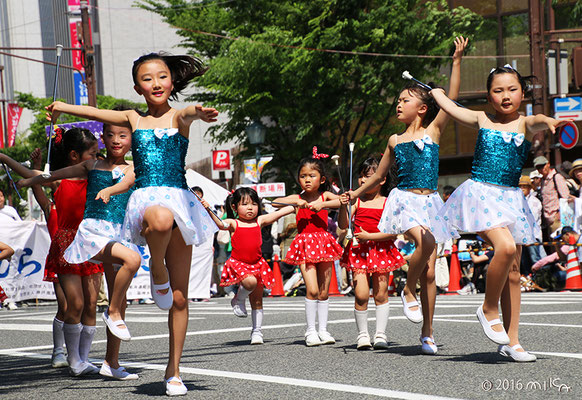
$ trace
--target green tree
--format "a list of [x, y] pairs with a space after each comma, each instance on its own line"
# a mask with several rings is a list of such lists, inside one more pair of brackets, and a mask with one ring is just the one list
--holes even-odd
[[[48, 145], [46, 131], [45, 127], [51, 123], [46, 119], [45, 107], [52, 103], [52, 98], [39, 98], [27, 93], [17, 93], [16, 100], [20, 107], [31, 110], [34, 113], [35, 119], [26, 131], [16, 137], [15, 145], [13, 147], [0, 149], [4, 153], [16, 160], [23, 162], [29, 159], [30, 154], [35, 148], [39, 148], [43, 149], [43, 159], [46, 159], [47, 147]], [[118, 105], [123, 105], [145, 111], [146, 107], [144, 103], [135, 103], [128, 100], [119, 99], [109, 96], [97, 96], [97, 102], [98, 108], [110, 109]], [[0, 189], [9, 195], [13, 193], [14, 190], [7, 178], [0, 180]], [[82, 119], [64, 114], [59, 117], [59, 123], [68, 123], [82, 120]], [[26, 189], [21, 189], [20, 194], [26, 199]], [[17, 174], [12, 173], [13, 178], [16, 180], [20, 178]], [[0, 176], [5, 175], [4, 171], [0, 170]], [[22, 215], [23, 210], [19, 209]]]
[[[451, 59], [386, 56], [393, 54], [452, 56], [454, 36], [461, 34], [469, 36], [479, 29], [482, 19], [465, 8], [449, 9], [445, 0], [431, 1], [409, 0], [243, 0], [193, 3], [185, 0], [140, 0], [138, 5], [162, 16], [166, 22], [178, 28], [178, 34], [184, 38], [182, 44], [191, 53], [205, 59], [211, 69], [197, 82], [206, 91], [191, 98], [214, 106], [228, 115], [229, 121], [210, 130], [210, 135], [217, 144], [233, 139], [246, 142], [244, 128], [253, 120], [261, 119], [268, 126], [266, 141], [261, 153], [271, 152], [276, 156], [266, 167], [265, 176], [281, 171], [279, 178], [293, 183], [298, 160], [310, 154], [313, 145], [318, 145], [320, 152], [346, 154], [350, 142], [356, 142], [355, 159], [361, 159], [366, 155], [383, 151], [388, 136], [402, 129], [403, 125], [390, 121], [395, 109], [394, 100], [405, 83], [400, 76], [405, 69], [419, 79], [443, 80], [438, 70]], [[251, 155], [254, 149], [247, 145], [246, 155]], [[208, 32], [222, 36], [210, 36], [200, 32]]]

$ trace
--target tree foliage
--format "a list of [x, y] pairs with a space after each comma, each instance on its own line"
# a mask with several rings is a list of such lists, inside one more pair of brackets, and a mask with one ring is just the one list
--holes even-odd
[[[244, 129], [251, 121], [259, 119], [268, 126], [266, 142], [260, 151], [276, 155], [265, 173], [283, 172], [279, 178], [293, 183], [298, 160], [310, 154], [313, 145], [318, 145], [320, 152], [346, 154], [350, 142], [356, 142], [356, 159], [382, 151], [389, 135], [404, 127], [389, 120], [394, 114], [394, 99], [405, 83], [400, 76], [405, 69], [419, 79], [443, 80], [438, 70], [451, 59], [384, 56], [391, 54], [452, 56], [454, 36], [458, 35], [471, 36], [481, 26], [482, 18], [464, 8], [449, 9], [445, 0], [431, 1], [409, 0], [243, 0], [192, 3], [185, 0], [141, 0], [136, 4], [162, 16], [166, 22], [178, 28], [178, 34], [184, 38], [182, 44], [189, 52], [206, 60], [210, 69], [197, 83], [205, 90], [194, 98], [216, 107], [229, 116], [228, 122], [215, 127], [209, 133], [217, 144], [233, 139], [247, 144]], [[206, 35], [199, 32], [218, 34], [234, 39]], [[384, 55], [358, 55], [353, 52], [376, 53]], [[347, 51], [348, 54], [325, 51], [320, 49]], [[253, 146], [247, 146], [247, 155], [252, 154]]]

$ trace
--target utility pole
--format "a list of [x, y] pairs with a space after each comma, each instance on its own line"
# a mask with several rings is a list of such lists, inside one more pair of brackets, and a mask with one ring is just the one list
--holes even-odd
[[97, 103], [96, 98], [96, 87], [94, 63], [94, 49], [92, 43], [90, 25], [90, 20], [88, 10], [88, 4], [87, 0], [80, 0], [82, 32], [82, 41], [83, 65], [85, 72], [85, 79], [88, 92], [88, 105], [96, 107]]

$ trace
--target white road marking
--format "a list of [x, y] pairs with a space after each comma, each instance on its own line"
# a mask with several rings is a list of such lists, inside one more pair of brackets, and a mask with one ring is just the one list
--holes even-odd
[[0, 323], [0, 331], [25, 331], [46, 332], [52, 332], [52, 324], [10, 324]]
[[[559, 327], [582, 328], [582, 325], [562, 324], [540, 323], [536, 323], [524, 322], [520, 321], [519, 326], [536, 326]], [[476, 320], [461, 320], [445, 318], [435, 318], [434, 321], [445, 322], [451, 322], [474, 323], [480, 323]]]
[[582, 359], [582, 353], [560, 353], [548, 352], [528, 351], [531, 353], [542, 355], [554, 356], [570, 358]]

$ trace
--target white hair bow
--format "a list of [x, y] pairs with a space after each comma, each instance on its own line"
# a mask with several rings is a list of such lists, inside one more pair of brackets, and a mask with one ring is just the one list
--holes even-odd
[[[502, 67], [507, 68], [513, 70], [517, 72], [518, 71], [509, 64], [506, 64]], [[494, 72], [497, 68], [498, 67], [495, 67], [490, 70], [490, 74]]]

